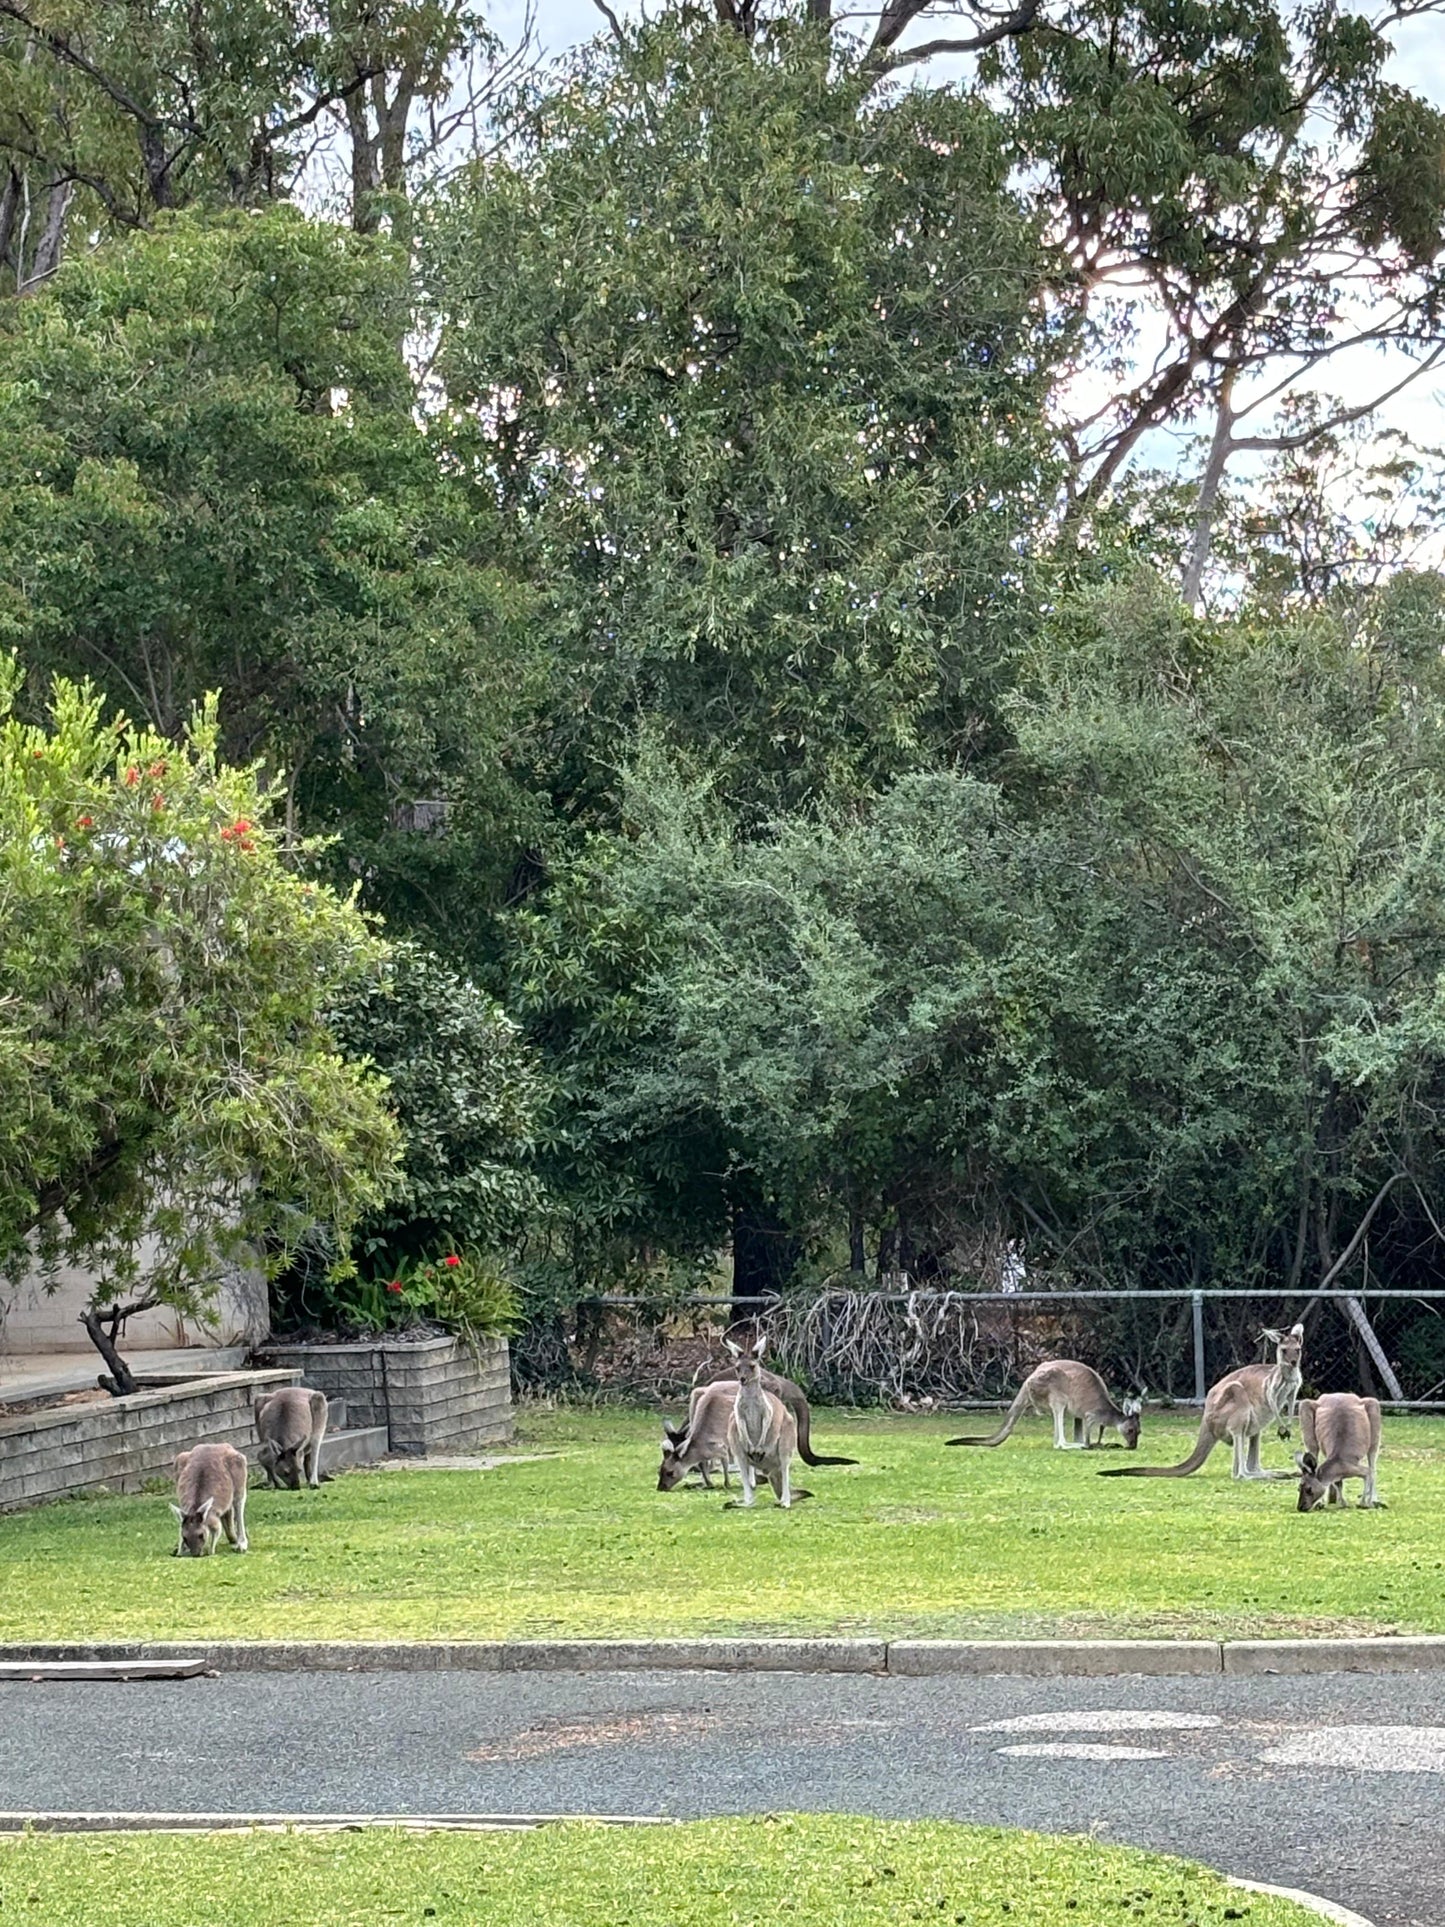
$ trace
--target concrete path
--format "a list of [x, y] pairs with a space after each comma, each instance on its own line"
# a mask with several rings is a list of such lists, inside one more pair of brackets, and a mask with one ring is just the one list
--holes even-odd
[[148, 1684], [0, 1684], [0, 1810], [496, 1814], [557, 1812], [683, 1816], [792, 1808], [946, 1817], [1100, 1835], [1187, 1854], [1240, 1876], [1313, 1890], [1390, 1927], [1440, 1927], [1445, 1918], [1445, 1680], [1442, 1676], [1052, 1680], [717, 1674], [248, 1674]]
[[[22, 1401], [95, 1388], [98, 1374], [107, 1369], [97, 1350], [87, 1349], [61, 1353], [12, 1354], [0, 1352], [0, 1400]], [[244, 1346], [225, 1348], [195, 1346], [154, 1350], [122, 1348], [122, 1356], [135, 1374], [143, 1375], [154, 1373], [201, 1375], [244, 1368], [248, 1348]]]

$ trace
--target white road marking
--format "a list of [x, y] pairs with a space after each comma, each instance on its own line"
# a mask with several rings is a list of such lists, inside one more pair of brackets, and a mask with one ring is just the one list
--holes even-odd
[[1445, 1727], [1358, 1725], [1306, 1730], [1284, 1740], [1259, 1756], [1264, 1764], [1303, 1767], [1331, 1767], [1367, 1772], [1420, 1772], [1445, 1773]]
[[1033, 1713], [979, 1725], [969, 1729], [976, 1732], [1101, 1732], [1204, 1729], [1218, 1728], [1223, 1722], [1218, 1715], [1148, 1710], [1111, 1709], [1094, 1711], [1083, 1710]]
[[1001, 1747], [997, 1750], [1001, 1756], [1016, 1758], [1072, 1759], [1099, 1762], [1115, 1762], [1166, 1759], [1169, 1755], [1162, 1750], [1083, 1742], [1040, 1742]]

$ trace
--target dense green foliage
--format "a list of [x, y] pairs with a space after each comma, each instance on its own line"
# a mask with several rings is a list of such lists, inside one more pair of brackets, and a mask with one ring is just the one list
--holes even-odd
[[[32, 289], [0, 310], [0, 632], [33, 673], [18, 713], [38, 719], [53, 672], [86, 677], [169, 741], [213, 689], [221, 754], [274, 780], [283, 852], [328, 831], [321, 874], [359, 890], [401, 940], [392, 988], [334, 1004], [344, 1046], [388, 1071], [406, 1148], [402, 1196], [364, 1215], [366, 1288], [452, 1244], [515, 1275], [547, 1314], [612, 1283], [662, 1295], [709, 1272], [729, 1239], [743, 1287], [834, 1268], [980, 1279], [1011, 1241], [1059, 1280], [1308, 1286], [1348, 1256], [1395, 1283], [1437, 1275], [1445, 910], [1440, 577], [1399, 568], [1415, 532], [1367, 530], [1327, 466], [1367, 424], [1321, 400], [1284, 406], [1351, 333], [1435, 354], [1443, 209], [1439, 114], [1385, 74], [1394, 30], [1321, 6], [1294, 21], [1273, 1], [1048, 0], [955, 86], [893, 83], [924, 5], [900, 0], [863, 49], [827, 5], [669, 9], [514, 87], [446, 170], [439, 113], [492, 43], [470, 4], [237, 5], [210, 40], [176, 7], [87, 11], [16, 0], [0, 42], [0, 286]], [[321, 120], [343, 140], [349, 226], [287, 204]], [[1159, 427], [1215, 423], [1202, 484], [1144, 479]], [[1389, 450], [1377, 487], [1429, 501], [1425, 462]], [[1224, 483], [1241, 449], [1278, 458], [1250, 502]]]
[[[1438, 1520], [1445, 1489], [1445, 1421], [1394, 1417], [1387, 1420], [1379, 1486], [1389, 1509], [1298, 1516], [1295, 1484], [1232, 1480], [1227, 1445], [1189, 1481], [1100, 1480], [1098, 1465], [1120, 1465], [1122, 1452], [1056, 1453], [1048, 1420], [1027, 1422], [1001, 1450], [976, 1454], [942, 1447], [960, 1421], [815, 1412], [814, 1448], [856, 1456], [857, 1466], [795, 1469], [814, 1496], [784, 1512], [765, 1491], [751, 1513], [724, 1509], [733, 1490], [655, 1490], [661, 1434], [655, 1414], [606, 1410], [523, 1410], [518, 1459], [485, 1473], [390, 1468], [349, 1475], [304, 1496], [255, 1490], [248, 1506], [249, 1555], [194, 1562], [168, 1558], [175, 1537], [164, 1494], [67, 1502], [0, 1519], [0, 1554], [11, 1582], [0, 1597], [0, 1639], [31, 1640], [657, 1638], [660, 1598], [673, 1636], [1273, 1637], [1445, 1631]], [[1193, 1417], [1146, 1415], [1139, 1458], [1164, 1465], [1185, 1457], [1198, 1429]], [[1290, 1446], [1265, 1438], [1264, 1465], [1288, 1467]]]
[[1049, 1927], [1082, 1903], [1082, 1918], [1127, 1918], [1146, 1927], [1216, 1927], [1247, 1914], [1251, 1927], [1311, 1927], [1315, 1917], [1288, 1900], [1243, 1896], [1220, 1876], [1184, 1861], [1119, 1846], [938, 1822], [881, 1822], [853, 1817], [784, 1814], [630, 1830], [577, 1822], [511, 1834], [239, 1832], [196, 1839], [167, 1835], [22, 1836], [0, 1844], [0, 1906], [12, 1892], [61, 1927], [188, 1927], [200, 1915], [231, 1927], [369, 1927], [380, 1912], [463, 1927], [483, 1916], [502, 1927], [611, 1927], [623, 1917], [634, 1927], [728, 1927], [792, 1912], [826, 1927], [889, 1927], [900, 1918], [966, 1918], [972, 1927]]
[[146, 1288], [181, 1306], [205, 1305], [218, 1263], [243, 1237], [284, 1239], [310, 1218], [347, 1228], [385, 1196], [397, 1155], [396, 1134], [374, 1075], [339, 1056], [323, 1021], [327, 1003], [376, 963], [380, 950], [356, 909], [286, 864], [256, 775], [220, 764], [213, 717], [198, 716], [179, 741], [103, 716], [99, 698], [68, 683], [57, 684], [50, 727], [29, 726], [8, 713], [19, 671], [0, 662], [0, 1200], [0, 1262], [8, 1274], [27, 1268], [34, 1239], [43, 1255], [98, 1267], [104, 1303], [145, 1267]]

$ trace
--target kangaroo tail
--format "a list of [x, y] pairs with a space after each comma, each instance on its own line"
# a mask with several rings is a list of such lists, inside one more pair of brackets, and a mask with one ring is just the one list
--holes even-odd
[[1190, 1456], [1179, 1464], [1168, 1467], [1137, 1466], [1110, 1468], [1100, 1472], [1098, 1476], [1110, 1477], [1129, 1476], [1137, 1477], [1178, 1478], [1189, 1476], [1202, 1467], [1222, 1435], [1207, 1422], [1202, 1424], [1196, 1445]]
[[797, 1455], [810, 1467], [833, 1465], [851, 1465], [859, 1463], [853, 1458], [818, 1455], [812, 1451], [810, 1437], [810, 1410], [805, 1399], [800, 1399], [796, 1405], [789, 1404], [797, 1429]]
[[948, 1439], [944, 1443], [949, 1446], [972, 1446], [993, 1447], [1002, 1444], [1010, 1434], [1024, 1410], [1027, 1402], [1025, 1390], [1021, 1390], [1016, 1396], [1007, 1413], [1002, 1424], [994, 1434], [986, 1436], [970, 1435]]

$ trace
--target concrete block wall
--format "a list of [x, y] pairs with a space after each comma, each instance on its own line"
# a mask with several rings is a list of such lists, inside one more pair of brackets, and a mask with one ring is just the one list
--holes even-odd
[[266, 1362], [302, 1373], [307, 1384], [346, 1401], [348, 1426], [387, 1426], [391, 1452], [418, 1455], [464, 1450], [507, 1442], [512, 1436], [509, 1354], [506, 1340], [482, 1340], [475, 1353], [464, 1341], [449, 1336], [413, 1343], [390, 1341], [336, 1346], [294, 1345], [273, 1341], [264, 1350]]
[[288, 1368], [226, 1373], [100, 1403], [38, 1412], [0, 1421], [0, 1511], [87, 1492], [136, 1490], [149, 1478], [170, 1475], [177, 1452], [201, 1442], [229, 1443], [254, 1452], [253, 1400], [258, 1387], [300, 1382], [300, 1372]]

